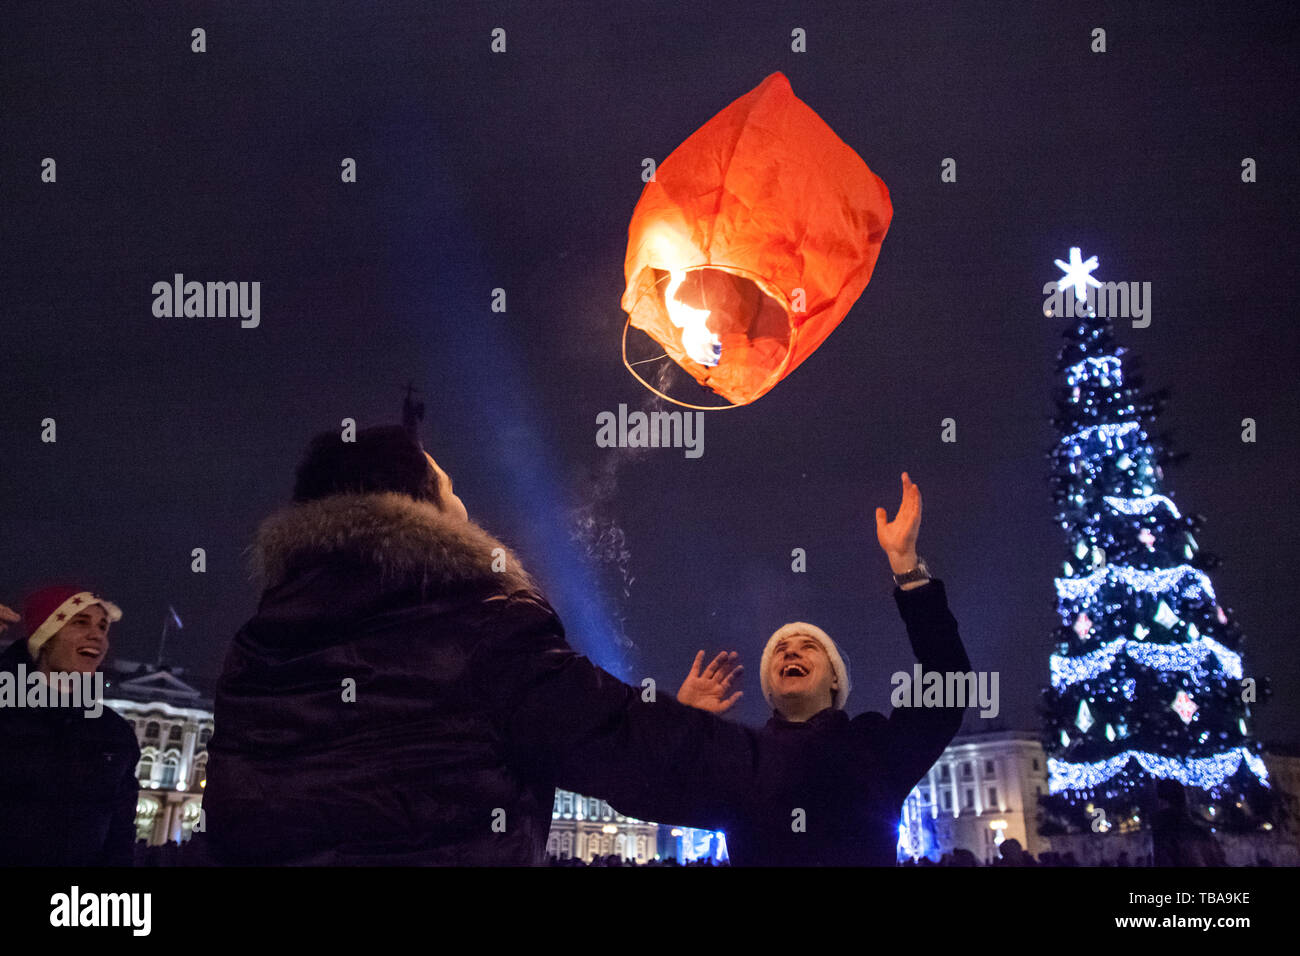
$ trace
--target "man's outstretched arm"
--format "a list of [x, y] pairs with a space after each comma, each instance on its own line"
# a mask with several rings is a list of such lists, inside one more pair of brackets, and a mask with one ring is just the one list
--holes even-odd
[[[864, 714], [858, 721], [882, 753], [904, 794], [921, 779], [956, 735], [966, 707], [942, 706], [938, 707], [895, 707], [887, 719], [878, 714]], [[895, 586], [894, 598], [907, 629], [909, 640], [923, 674], [934, 672], [944, 675], [945, 687], [948, 673], [969, 673], [970, 662], [960, 638], [956, 622], [949, 608], [943, 581], [933, 578]], [[918, 564], [917, 541], [922, 511], [922, 497], [918, 486], [903, 471], [901, 504], [894, 520], [889, 522], [884, 508], [876, 508], [877, 538], [895, 576], [911, 572]]]
[[675, 701], [670, 692], [656, 692], [653, 701], [643, 700], [643, 692], [616, 679], [568, 646], [558, 618], [544, 600], [516, 595], [503, 601], [493, 628], [496, 636], [480, 645], [471, 666], [479, 687], [504, 729], [514, 760], [540, 778], [583, 794], [604, 798], [621, 813], [638, 818], [716, 829], [729, 825], [732, 810], [750, 789], [756, 758], [755, 732]]

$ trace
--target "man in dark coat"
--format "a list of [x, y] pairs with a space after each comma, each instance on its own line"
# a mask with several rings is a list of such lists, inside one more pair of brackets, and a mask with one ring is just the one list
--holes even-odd
[[128, 866], [132, 864], [138, 785], [135, 774], [140, 752], [133, 728], [120, 716], [104, 706], [101, 698], [79, 700], [60, 691], [71, 687], [62, 676], [102, 691], [102, 677], [97, 683], [90, 680], [107, 653], [109, 624], [122, 616], [118, 607], [81, 587], [51, 587], [34, 593], [23, 602], [27, 637], [14, 642], [0, 654], [0, 866]]
[[[753, 740], [758, 763], [751, 774], [738, 774], [739, 787], [724, 779], [725, 790], [711, 794], [703, 784], [669, 810], [675, 820], [706, 819], [706, 825], [725, 830], [732, 865], [894, 865], [902, 803], [946, 748], [960, 727], [965, 706], [895, 707], [888, 717], [871, 711], [850, 719], [844, 709], [850, 689], [849, 671], [835, 642], [822, 629], [799, 621], [780, 628], [768, 641], [760, 666], [761, 686], [774, 714]], [[971, 666], [947, 602], [943, 581], [929, 577], [915, 550], [921, 511], [920, 489], [903, 472], [903, 500], [895, 521], [886, 523], [884, 509], [877, 509], [878, 540], [895, 573], [894, 597], [922, 673], [969, 673]], [[720, 656], [701, 672], [702, 651], [677, 700], [717, 714], [731, 708], [739, 694], [727, 695], [738, 672], [734, 654]]]
[[[696, 766], [723, 765], [719, 752], [745, 763], [748, 743], [741, 729], [661, 695], [654, 703], [571, 650], [555, 613], [509, 549], [470, 521], [449, 477], [402, 428], [366, 429], [346, 443], [334, 432], [316, 437], [299, 470], [292, 506], [264, 521], [258, 532], [253, 555], [266, 584], [257, 613], [235, 637], [218, 684], [204, 800], [204, 832], [195, 837], [191, 861], [257, 865], [543, 864], [556, 785], [593, 796], [632, 787], [648, 810], [659, 804], [649, 784], [684, 788], [677, 761]], [[668, 739], [691, 741], [687, 754], [663, 746]]]

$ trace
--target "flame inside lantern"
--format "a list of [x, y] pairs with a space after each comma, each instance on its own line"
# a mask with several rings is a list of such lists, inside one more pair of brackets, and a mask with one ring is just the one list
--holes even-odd
[[706, 367], [716, 367], [721, 358], [721, 342], [718, 336], [709, 329], [707, 323], [712, 311], [693, 307], [676, 299], [676, 292], [686, 277], [684, 270], [670, 270], [670, 281], [664, 296], [664, 302], [670, 319], [674, 326], [681, 330], [682, 346], [692, 360]]

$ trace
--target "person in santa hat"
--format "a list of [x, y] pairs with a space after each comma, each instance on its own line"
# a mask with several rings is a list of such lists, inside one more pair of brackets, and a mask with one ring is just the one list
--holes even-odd
[[[680, 804], [681, 824], [708, 817], [707, 826], [726, 830], [732, 865], [893, 865], [896, 859], [897, 825], [905, 798], [943, 752], [961, 725], [964, 707], [896, 708], [889, 716], [869, 711], [851, 719], [844, 710], [851, 690], [850, 670], [841, 649], [822, 628], [801, 621], [783, 625], [768, 639], [760, 663], [761, 688], [774, 714], [756, 736], [754, 766], [721, 776], [716, 794], [701, 785], [690, 804]], [[902, 501], [895, 521], [887, 522], [885, 508], [876, 509], [877, 536], [894, 573], [894, 596], [914, 651], [925, 672], [969, 671], [971, 666], [947, 602], [943, 581], [932, 577], [915, 549], [921, 514], [921, 491], [904, 471]], [[744, 692], [732, 690], [742, 670], [735, 652], [719, 654], [705, 669], [701, 650], [678, 694], [677, 701], [718, 715], [730, 709]]]
[[[58, 681], [49, 681], [50, 675], [93, 674], [107, 655], [109, 625], [122, 617], [117, 605], [80, 586], [53, 586], [36, 591], [24, 599], [22, 621], [26, 633], [0, 653], [0, 677], [7, 686], [0, 699], [0, 866], [128, 866], [132, 864], [138, 784], [135, 775], [140, 753], [134, 730], [122, 717], [102, 705], [94, 709], [58, 705]], [[0, 633], [21, 619], [8, 608], [0, 607]], [[35, 681], [46, 680], [45, 694], [28, 694]]]

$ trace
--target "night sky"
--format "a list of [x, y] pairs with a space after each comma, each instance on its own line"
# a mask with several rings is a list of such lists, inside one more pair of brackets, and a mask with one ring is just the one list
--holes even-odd
[[[17, 608], [28, 589], [78, 579], [118, 602], [126, 614], [110, 635], [117, 659], [153, 660], [169, 603], [186, 626], [168, 638], [168, 661], [210, 680], [258, 598], [244, 554], [259, 520], [288, 501], [294, 468], [311, 435], [353, 417], [360, 427], [397, 422], [407, 380], [429, 407], [422, 435], [476, 521], [517, 548], [562, 616], [573, 645], [621, 676], [674, 694], [696, 650], [738, 649], [749, 666], [739, 719], [765, 720], [756, 663], [768, 635], [787, 620], [818, 623], [848, 652], [855, 684], [848, 711], [888, 710], [889, 675], [913, 664], [872, 515], [880, 504], [894, 517], [906, 469], [925, 497], [918, 548], [944, 583], [975, 668], [1001, 672], [1000, 720], [968, 719], [965, 729], [1033, 729], [1056, 624], [1054, 580], [1068, 551], [1046, 485], [1054, 371], [1064, 321], [1043, 316], [1042, 289], [1072, 245], [1100, 258], [1099, 280], [1152, 282], [1151, 326], [1116, 321], [1117, 341], [1143, 358], [1147, 389], [1172, 389], [1161, 425], [1188, 459], [1165, 472], [1166, 490], [1181, 510], [1207, 517], [1198, 544], [1224, 559], [1211, 581], [1244, 630], [1246, 674], [1270, 679], [1276, 696], [1256, 713], [1265, 742], [1300, 738], [1294, 561], [1300, 429], [1296, 398], [1297, 10], [1292, 4], [1076, 4], [388, 3], [146, 5], [7, 4], [0, 27], [0, 200], [3, 204], [0, 602]], [[627, 225], [642, 188], [642, 158], [662, 159], [710, 117], [776, 70], [890, 188], [895, 214], [869, 287], [821, 349], [757, 404], [706, 418], [704, 456], [597, 448], [599, 412], [658, 407], [619, 360]], [[261, 282], [260, 327], [231, 318], [154, 318], [151, 286], [181, 272], [188, 280]], [[1092, 28], [1105, 27], [1109, 53], [1089, 52]], [[343, 157], [358, 161], [358, 182], [339, 182]], [[189, 52], [194, 26], [207, 30], [207, 53]], [[1258, 161], [1258, 183], [1241, 182], [1242, 158]], [[575, 536], [583, 519], [614, 548]], [[939, 181], [944, 157], [957, 159], [958, 182]], [[789, 51], [793, 28], [806, 29], [808, 53]], [[808, 573], [791, 573], [794, 547], [807, 549]], [[57, 160], [57, 183], [39, 181], [44, 157]], [[43, 418], [57, 420], [57, 444], [41, 443]], [[496, 26], [507, 29], [507, 53], [488, 49]], [[189, 570], [194, 547], [206, 548], [207, 573]], [[957, 419], [957, 443], [939, 440], [945, 417]], [[1258, 442], [1240, 441], [1245, 417], [1258, 422]], [[489, 309], [496, 287], [507, 290], [507, 313]]]

